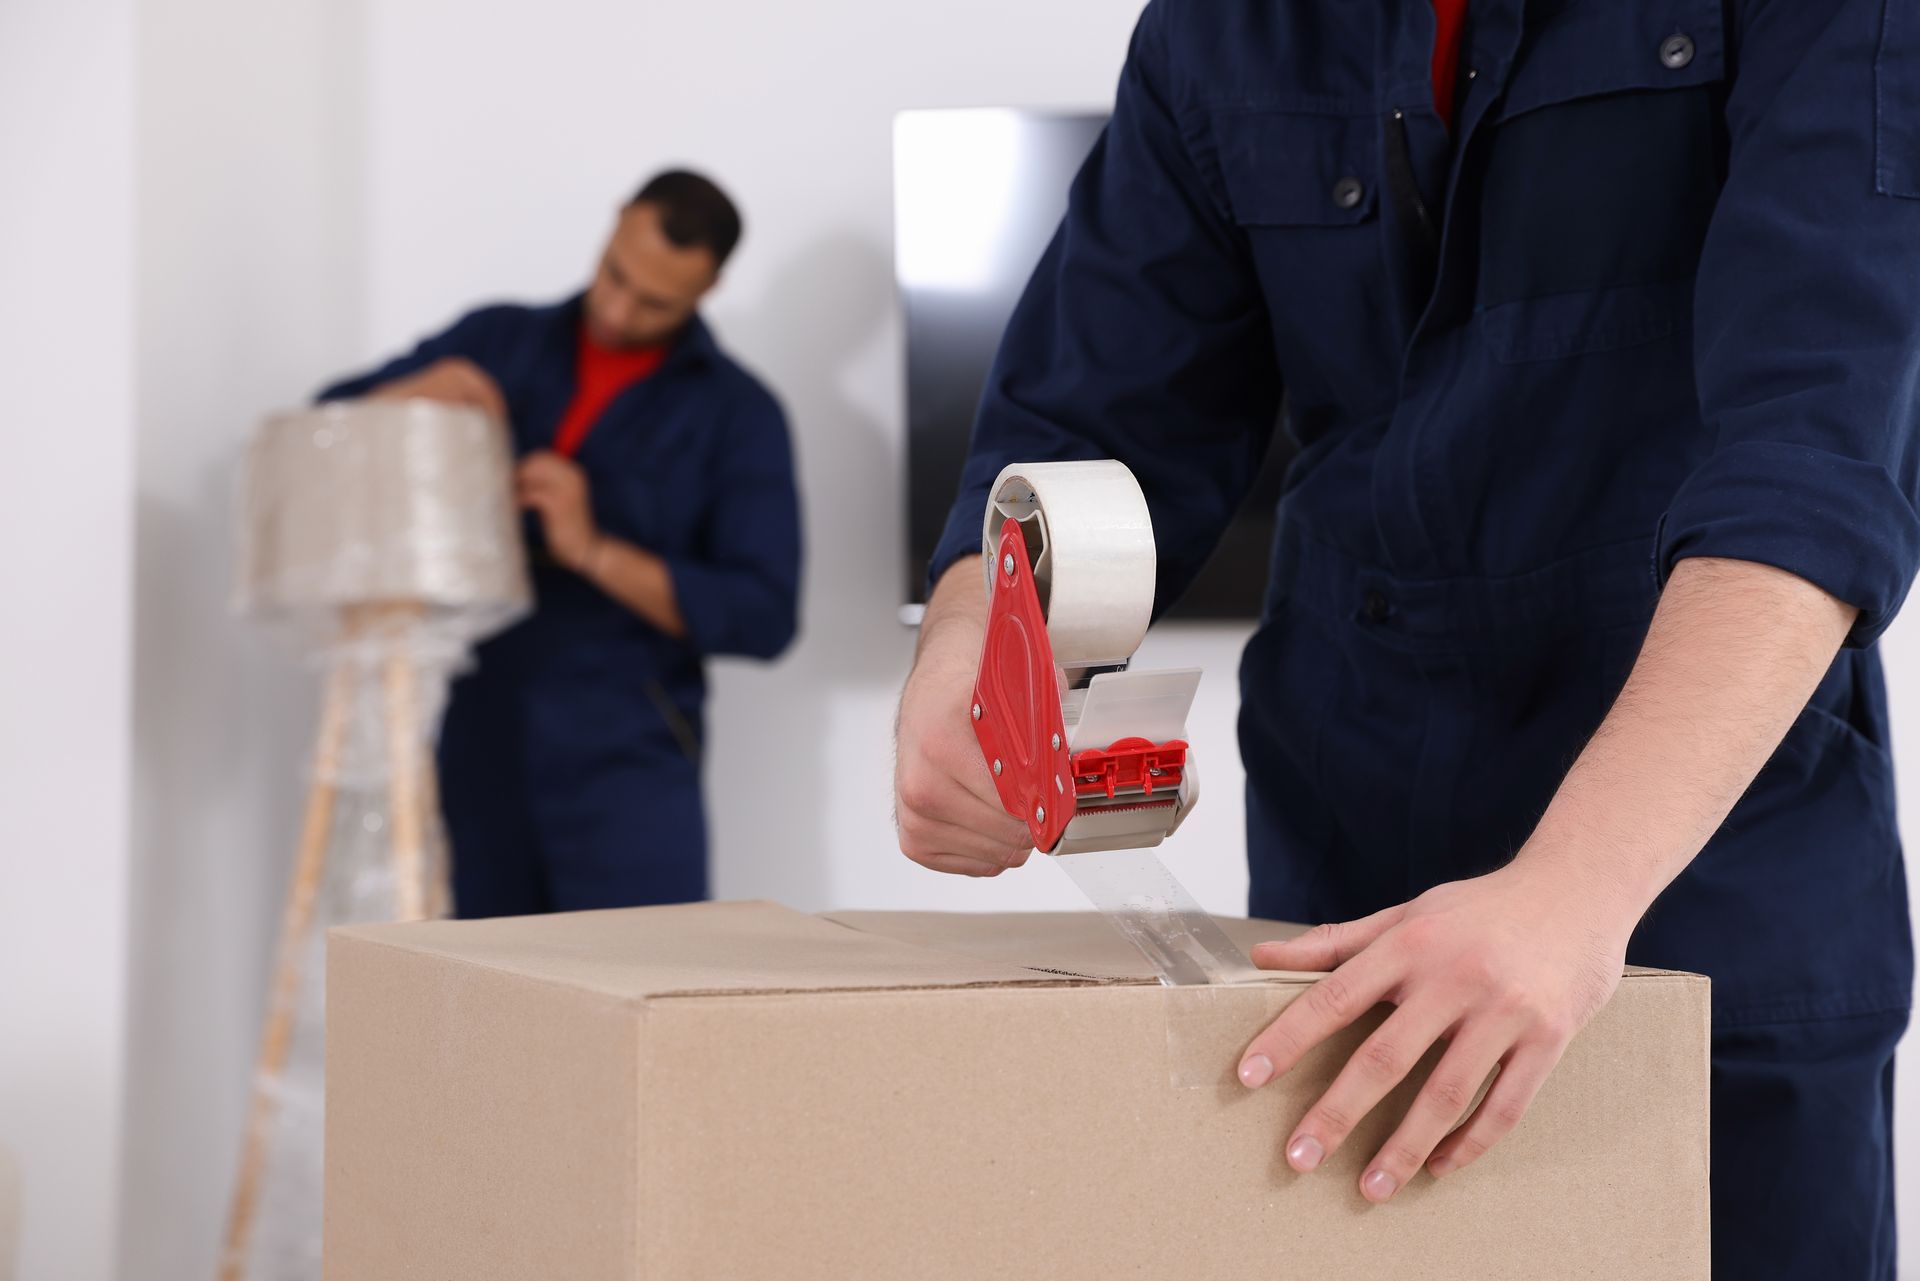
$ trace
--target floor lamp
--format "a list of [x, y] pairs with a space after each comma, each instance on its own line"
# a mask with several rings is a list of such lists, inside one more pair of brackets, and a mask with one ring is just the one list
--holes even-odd
[[[296, 1135], [288, 1135], [289, 1066], [301, 1022], [302, 996], [317, 990], [318, 933], [343, 914], [329, 908], [329, 850], [383, 848], [361, 862], [384, 872], [357, 878], [358, 891], [345, 896], [359, 915], [404, 920], [443, 914], [449, 904], [430, 750], [449, 678], [480, 639], [526, 612], [531, 596], [511, 484], [513, 461], [505, 426], [477, 411], [420, 400], [367, 400], [271, 416], [256, 432], [245, 462], [236, 596], [242, 613], [293, 624], [323, 660], [326, 672], [310, 778], [253, 1081], [253, 1090], [220, 1268], [220, 1281], [242, 1281], [267, 1227], [300, 1244], [301, 1264], [318, 1265], [319, 1200], [311, 1189], [283, 1202], [267, 1197], [273, 1146], [294, 1139], [318, 1156], [318, 1100], [313, 1098]], [[358, 824], [343, 821], [343, 788], [356, 799]], [[303, 1076], [317, 1083], [317, 1057]]]

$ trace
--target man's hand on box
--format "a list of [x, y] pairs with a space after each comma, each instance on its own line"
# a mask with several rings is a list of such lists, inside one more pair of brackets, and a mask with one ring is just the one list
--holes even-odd
[[[1238, 1066], [1242, 1084], [1255, 1089], [1294, 1068], [1314, 1048], [1382, 1002], [1395, 1008], [1363, 1043], [1287, 1139], [1286, 1157], [1293, 1170], [1309, 1172], [1324, 1162], [1439, 1041], [1446, 1048], [1398, 1127], [1365, 1167], [1359, 1189], [1370, 1202], [1386, 1202], [1425, 1165], [1436, 1178], [1466, 1166], [1516, 1126], [1573, 1037], [1607, 1001], [1619, 981], [1635, 912], [1607, 910], [1605, 895], [1568, 884], [1563, 868], [1516, 863], [1484, 877], [1440, 885], [1410, 902], [1353, 922], [1323, 925], [1293, 940], [1259, 945], [1252, 957], [1261, 968], [1333, 972], [1305, 992], [1249, 1045]], [[1499, 1073], [1476, 1108], [1473, 1100], [1496, 1067]]]
[[505, 397], [492, 377], [472, 361], [459, 357], [446, 357], [411, 375], [383, 384], [369, 394], [369, 399], [393, 399], [422, 398], [450, 404], [474, 407], [502, 421], [508, 418]]
[[594, 518], [585, 472], [577, 463], [550, 451], [538, 451], [524, 458], [515, 471], [516, 499], [520, 506], [538, 513], [549, 550], [558, 564], [577, 573], [588, 574], [602, 539]]

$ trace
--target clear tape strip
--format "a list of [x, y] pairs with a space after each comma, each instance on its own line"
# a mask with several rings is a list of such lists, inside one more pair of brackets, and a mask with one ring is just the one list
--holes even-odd
[[1244, 1093], [1235, 1071], [1248, 1043], [1297, 995], [1298, 990], [1276, 985], [1255, 985], [1163, 988], [1168, 1086], [1177, 1089], [1219, 1088], [1230, 1094]]
[[1149, 849], [1072, 853], [1054, 858], [1100, 913], [1148, 959], [1165, 986], [1182, 986], [1243, 982], [1261, 975], [1215, 921]]

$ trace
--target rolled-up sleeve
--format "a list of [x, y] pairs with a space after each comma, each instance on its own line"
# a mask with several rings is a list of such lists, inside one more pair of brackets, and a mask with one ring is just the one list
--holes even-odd
[[953, 508], [929, 565], [929, 586], [962, 556], [979, 551], [982, 515], [992, 481], [1010, 463], [1111, 457], [1128, 464], [1140, 481], [1151, 512], [1159, 558], [1156, 609], [1162, 609], [1181, 593], [1203, 565], [1251, 483], [1277, 424], [1280, 387], [1268, 316], [1240, 233], [1213, 199], [1184, 138], [1174, 102], [1164, 0], [1155, 0], [1142, 15], [1120, 78], [1112, 118], [1071, 186], [1067, 213], [1014, 312], [988, 379]]
[[1875, 149], [1915, 138], [1918, 121], [1890, 130], [1884, 116], [1903, 96], [1887, 93], [1886, 76], [1920, 80], [1916, 60], [1886, 46], [1881, 0], [1774, 0], [1738, 6], [1740, 65], [1726, 104], [1730, 165], [1704, 247], [1695, 298], [1696, 375], [1701, 408], [1715, 443], [1680, 486], [1660, 522], [1656, 552], [1661, 580], [1685, 556], [1724, 557], [1768, 564], [1798, 575], [1861, 611], [1847, 644], [1869, 645], [1893, 618], [1920, 566], [1916, 381], [1920, 376], [1920, 201], [1888, 191], [1888, 157]]
[[799, 584], [802, 558], [800, 516], [791, 445], [783, 412], [771, 396], [757, 392], [726, 417], [711, 486], [692, 553], [666, 557], [675, 596], [693, 648], [703, 655], [731, 654], [772, 660], [787, 648], [797, 633]]

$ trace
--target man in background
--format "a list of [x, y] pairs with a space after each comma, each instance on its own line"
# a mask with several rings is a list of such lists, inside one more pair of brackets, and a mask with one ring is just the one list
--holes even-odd
[[480, 646], [475, 670], [454, 683], [438, 749], [442, 805], [452, 848], [455, 909], [466, 918], [699, 900], [708, 894], [706, 835], [701, 789], [705, 657], [721, 653], [775, 658], [796, 634], [801, 531], [785, 416], [772, 394], [721, 350], [697, 311], [741, 237], [741, 219], [729, 198], [707, 178], [678, 170], [653, 177], [620, 212], [587, 290], [554, 304], [483, 306], [387, 365], [328, 387], [320, 398], [419, 397], [477, 407], [508, 422], [517, 457], [516, 498], [526, 510], [536, 606], [529, 618]]

